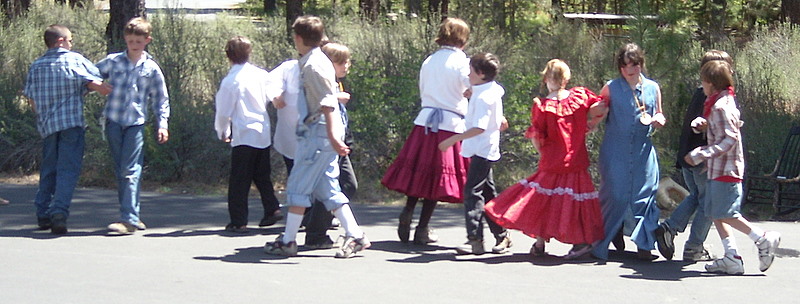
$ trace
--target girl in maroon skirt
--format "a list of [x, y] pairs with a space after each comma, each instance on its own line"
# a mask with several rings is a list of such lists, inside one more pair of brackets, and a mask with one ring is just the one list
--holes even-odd
[[469, 160], [460, 155], [461, 144], [457, 143], [445, 151], [438, 151], [438, 144], [447, 138], [465, 131], [464, 117], [468, 105], [465, 94], [469, 94], [469, 59], [463, 51], [469, 36], [470, 28], [463, 20], [455, 18], [446, 18], [441, 24], [435, 41], [441, 47], [423, 62], [420, 72], [420, 95], [422, 108], [414, 121], [414, 127], [394, 162], [390, 166], [381, 181], [384, 187], [407, 195], [407, 202], [399, 217], [398, 236], [402, 242], [408, 242], [410, 237], [410, 228], [416, 203], [422, 198], [423, 206], [414, 236], [414, 243], [421, 244], [435, 242], [438, 238], [428, 226], [431, 217], [438, 201], [454, 203], [463, 203], [463, 186], [466, 181]]
[[[561, 242], [575, 245], [565, 257], [572, 260], [589, 252], [593, 242], [603, 239], [604, 231], [598, 196], [588, 171], [589, 159], [585, 141], [586, 134], [599, 120], [595, 112], [600, 112], [604, 104], [598, 103], [601, 99], [588, 89], [580, 87], [565, 89], [570, 76], [569, 67], [562, 60], [552, 59], [543, 72], [543, 82], [549, 93], [543, 100], [536, 98], [532, 110], [531, 125], [525, 134], [540, 153], [539, 167], [533, 175], [508, 188], [485, 206], [485, 213], [498, 224], [506, 228], [519, 230], [537, 240], [529, 252], [535, 256], [545, 255], [545, 243], [554, 238]], [[587, 121], [590, 116], [593, 120]]]

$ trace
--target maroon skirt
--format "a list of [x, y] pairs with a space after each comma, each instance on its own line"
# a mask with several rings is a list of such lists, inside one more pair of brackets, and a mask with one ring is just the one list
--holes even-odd
[[421, 126], [415, 126], [404, 144], [397, 157], [387, 170], [381, 182], [387, 188], [404, 194], [408, 196], [443, 202], [458, 203], [463, 203], [463, 188], [467, 178], [467, 170], [469, 166], [469, 159], [460, 156], [462, 142], [458, 142], [450, 148], [443, 152], [438, 149], [438, 144], [457, 133], [441, 130], [425, 134], [425, 128]]

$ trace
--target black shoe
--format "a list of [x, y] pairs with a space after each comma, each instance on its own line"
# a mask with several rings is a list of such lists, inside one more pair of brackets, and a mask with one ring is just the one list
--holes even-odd
[[326, 235], [322, 237], [309, 237], [307, 234], [305, 242], [306, 243], [302, 246], [307, 249], [328, 249], [333, 248], [334, 242], [331, 238]]
[[277, 211], [270, 215], [265, 215], [262, 219], [259, 224], [259, 227], [264, 227], [273, 225], [279, 221], [284, 218], [280, 211]]
[[47, 230], [51, 228], [52, 227], [52, 223], [49, 217], [46, 217], [42, 218], [37, 218], [38, 230]]
[[656, 241], [657, 241], [658, 249], [662, 256], [667, 260], [672, 260], [674, 253], [675, 249], [674, 244], [674, 238], [675, 234], [670, 230], [666, 222], [662, 222], [655, 231]]
[[618, 232], [612, 240], [612, 244], [613, 244], [617, 252], [624, 252], [625, 250], [625, 244], [623, 236], [623, 231], [621, 227]]
[[231, 223], [230, 223], [226, 225], [225, 230], [225, 231], [230, 232], [244, 234], [249, 232], [249, 231], [246, 225], [241, 226], [237, 226]]
[[66, 219], [66, 215], [62, 213], [58, 213], [51, 216], [51, 222], [52, 224], [51, 229], [51, 233], [53, 234], [62, 235], [67, 233]]
[[399, 217], [399, 222], [397, 231], [399, 239], [404, 243], [408, 242], [410, 238], [410, 226], [412, 221], [413, 213], [413, 209], [409, 210], [404, 208], [401, 213]]

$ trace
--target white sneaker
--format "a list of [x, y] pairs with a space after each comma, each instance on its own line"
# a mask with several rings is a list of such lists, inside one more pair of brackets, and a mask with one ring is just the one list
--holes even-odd
[[773, 231], [768, 231], [756, 242], [759, 252], [759, 260], [760, 264], [759, 269], [763, 272], [769, 269], [773, 261], [775, 256], [775, 252], [778, 247], [780, 243], [781, 236], [779, 232]]
[[740, 275], [744, 273], [744, 269], [743, 262], [741, 256], [732, 256], [726, 254], [723, 258], [715, 260], [713, 262], [706, 265], [705, 266], [706, 271], [716, 273], [724, 273], [734, 275]]
[[348, 236], [344, 238], [344, 241], [341, 246], [337, 251], [335, 255], [336, 258], [349, 258], [354, 256], [358, 252], [366, 249], [371, 246], [371, 242], [367, 238], [365, 234], [362, 237], [357, 239], [352, 236]]

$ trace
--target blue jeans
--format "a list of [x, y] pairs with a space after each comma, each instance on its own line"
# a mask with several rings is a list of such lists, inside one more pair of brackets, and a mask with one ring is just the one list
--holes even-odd
[[707, 172], [705, 172], [705, 165], [689, 168], [683, 168], [681, 169], [685, 182], [690, 194], [684, 199], [665, 222], [666, 222], [672, 232], [684, 232], [688, 224], [690, 218], [694, 213], [694, 219], [691, 226], [690, 234], [686, 243], [686, 247], [697, 248], [701, 248], [708, 234], [712, 221], [707, 217], [703, 206], [705, 201], [707, 181]]
[[339, 165], [339, 156], [332, 148], [328, 138], [325, 124], [315, 122], [302, 136], [298, 136], [298, 148], [295, 155], [294, 164], [288, 178], [286, 189], [287, 197], [286, 201], [288, 206], [311, 207], [314, 200], [321, 201], [327, 210], [335, 210], [350, 201], [342, 192], [338, 180], [340, 174]]
[[40, 175], [39, 188], [34, 202], [37, 209], [36, 214], [38, 218], [48, 218], [55, 214], [61, 213], [68, 217], [69, 209], [73, 195], [80, 173], [85, 144], [85, 130], [81, 127], [74, 127], [51, 134], [43, 139], [42, 160], [40, 168]]
[[115, 173], [118, 184], [118, 198], [120, 205], [121, 221], [136, 224], [140, 221], [139, 216], [140, 204], [139, 193], [141, 176], [143, 164], [144, 126], [140, 125], [125, 127], [107, 119], [107, 124], [105, 130], [112, 158], [114, 162]]

